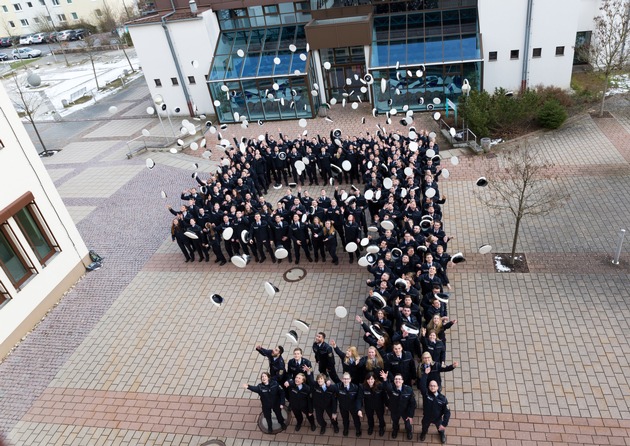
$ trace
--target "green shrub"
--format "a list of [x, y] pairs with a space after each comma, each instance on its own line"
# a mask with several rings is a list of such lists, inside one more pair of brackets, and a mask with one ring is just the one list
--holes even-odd
[[568, 117], [566, 110], [560, 103], [560, 102], [554, 99], [550, 99], [541, 106], [537, 114], [537, 121], [542, 127], [550, 129], [556, 129], [560, 127]]

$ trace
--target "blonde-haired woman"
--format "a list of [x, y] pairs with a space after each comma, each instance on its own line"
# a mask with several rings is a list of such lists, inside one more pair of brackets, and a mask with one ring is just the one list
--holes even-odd
[[324, 238], [324, 243], [330, 255], [333, 260], [333, 264], [338, 265], [339, 261], [338, 257], [336, 253], [337, 247], [337, 234], [332, 221], [328, 220], [325, 224], [323, 232]]
[[330, 344], [336, 353], [340, 358], [342, 362], [343, 372], [349, 373], [351, 377], [351, 381], [355, 384], [361, 384], [362, 380], [362, 373], [363, 365], [359, 364], [365, 360], [359, 355], [357, 348], [355, 346], [351, 346], [346, 349], [345, 353], [337, 346], [334, 340], [331, 340]]

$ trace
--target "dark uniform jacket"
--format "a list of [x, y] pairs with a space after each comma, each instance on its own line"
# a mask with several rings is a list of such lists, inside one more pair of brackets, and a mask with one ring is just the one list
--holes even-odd
[[403, 384], [403, 385], [400, 391], [388, 381], [385, 381], [384, 386], [388, 396], [388, 406], [392, 415], [397, 415], [403, 418], [413, 418], [416, 407], [416, 402], [414, 393], [411, 387]]
[[255, 386], [249, 385], [247, 389], [260, 395], [261, 402], [264, 409], [270, 409], [279, 405], [285, 406], [285, 397], [284, 393], [276, 381], [270, 380], [267, 385], [261, 383]]
[[450, 410], [448, 407], [448, 402], [445, 396], [438, 392], [437, 395], [429, 393], [428, 388], [428, 375], [424, 374], [420, 379], [420, 387], [423, 397], [423, 412], [424, 410], [423, 421], [431, 423], [438, 423], [445, 427], [447, 427], [450, 417]]
[[341, 410], [346, 410], [356, 414], [362, 408], [363, 402], [363, 393], [361, 388], [357, 384], [351, 383], [349, 385], [349, 390], [345, 387], [343, 383], [338, 383], [334, 385], [340, 411]]
[[268, 358], [270, 366], [270, 371], [271, 379], [276, 381], [281, 384], [285, 381], [286, 377], [285, 362], [281, 355], [277, 358], [275, 358], [271, 355], [273, 350], [261, 348], [256, 350], [262, 355]]
[[313, 351], [315, 355], [316, 362], [320, 364], [318, 365], [323, 369], [335, 368], [335, 362], [333, 350], [331, 346], [328, 343], [324, 342], [320, 345], [314, 342], [313, 347]]

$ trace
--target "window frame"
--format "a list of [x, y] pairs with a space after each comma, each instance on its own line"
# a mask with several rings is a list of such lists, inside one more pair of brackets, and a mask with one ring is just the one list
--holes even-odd
[[538, 47], [540, 48], [533, 48], [532, 54], [532, 58], [541, 58], [542, 56], [542, 48]]
[[65, 14], [63, 13], [61, 14], [57, 14], [57, 19], [58, 17], [59, 22], [67, 22], [67, 19]]
[[32, 277], [38, 272], [29, 261], [29, 259], [10, 225], [6, 221], [0, 224], [0, 233], [6, 240], [10, 248], [13, 252], [26, 271], [25, 275], [21, 277], [16, 281], [14, 281], [15, 278], [9, 273], [7, 268], [0, 258], [0, 267], [16, 290], [18, 290]]
[[556, 46], [555, 52], [555, 56], [561, 57], [565, 55], [565, 46]]
[[[35, 202], [31, 202], [22, 208], [13, 215], [13, 219], [16, 223], [33, 252], [40, 263], [43, 266], [56, 254], [61, 251], [59, 245], [53, 235], [41, 212]], [[35, 246], [33, 241], [23, 225], [16, 217], [17, 214], [23, 211], [28, 212], [42, 236], [50, 248], [50, 251], [41, 257]]]
[[11, 300], [12, 298], [10, 294], [7, 289], [1, 281], [0, 282], [0, 308], [1, 308]]
[[514, 49], [516, 50], [510, 50], [510, 60], [518, 60], [520, 56], [520, 50], [518, 49]]
[[179, 86], [179, 79], [178, 81], [177, 77], [171, 77], [170, 79], [172, 83], [172, 86]]
[[75, 12], [71, 12], [71, 16], [73, 20], [79, 20], [78, 14]]
[[13, 4], [15, 12], [22, 11], [23, 9], [20, 3], [15, 3]]
[[189, 84], [190, 85], [196, 85], [196, 81], [195, 76], [187, 76]]
[[26, 27], [30, 26], [29, 25], [29, 23], [27, 19], [20, 19], [21, 25], [21, 26]]
[[490, 51], [488, 54], [488, 60], [491, 61], [497, 61], [498, 59], [498, 51]]
[[154, 78], [155, 87], [157, 88], [161, 88], [163, 86], [161, 80], [162, 79], [157, 78], [155, 80]]

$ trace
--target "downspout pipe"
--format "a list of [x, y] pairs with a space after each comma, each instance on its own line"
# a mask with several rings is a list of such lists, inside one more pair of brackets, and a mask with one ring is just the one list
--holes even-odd
[[528, 75], [528, 65], [530, 53], [530, 39], [532, 18], [533, 0], [527, 0], [527, 10], [525, 27], [524, 46], [523, 63], [521, 85], [521, 91], [525, 91], [527, 87]]
[[175, 64], [176, 69], [180, 85], [181, 85], [185, 98], [189, 112], [190, 116], [194, 117], [195, 115], [190, 96], [186, 87], [185, 80], [182, 72], [180, 66], [167, 25], [166, 19], [174, 14], [175, 14], [176, 10], [174, 0], [171, 0], [172, 11], [165, 15], [161, 17], [161, 23], [164, 30], [167, 41], [172, 58]]

